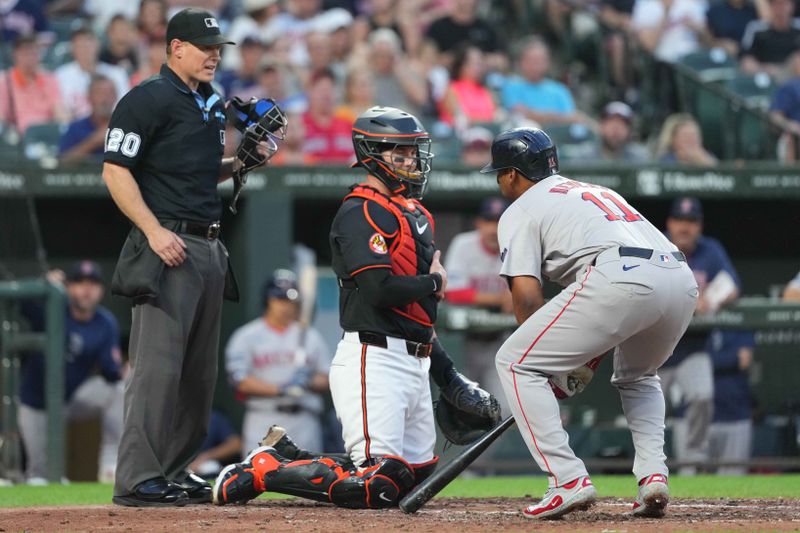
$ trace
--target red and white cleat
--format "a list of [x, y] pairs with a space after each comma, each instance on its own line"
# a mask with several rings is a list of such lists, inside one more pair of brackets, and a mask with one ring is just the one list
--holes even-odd
[[639, 487], [637, 496], [632, 508], [632, 515], [640, 517], [660, 518], [664, 516], [667, 505], [669, 501], [669, 492], [667, 475], [662, 474], [652, 474], [643, 478], [639, 482]]
[[583, 476], [558, 487], [550, 488], [540, 502], [523, 510], [523, 515], [529, 518], [538, 519], [550, 519], [557, 518], [576, 510], [586, 510], [595, 503], [597, 496], [596, 490], [588, 476]]

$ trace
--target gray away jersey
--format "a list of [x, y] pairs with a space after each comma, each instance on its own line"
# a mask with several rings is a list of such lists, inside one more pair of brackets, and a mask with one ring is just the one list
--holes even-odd
[[[290, 381], [297, 371], [306, 368], [314, 373], [328, 373], [330, 364], [330, 353], [321, 335], [313, 327], [307, 330], [304, 338], [305, 346], [305, 356], [298, 351], [301, 334], [301, 325], [297, 321], [284, 331], [278, 331], [268, 326], [262, 318], [258, 318], [237, 329], [231, 337], [226, 348], [226, 370], [231, 381], [237, 383], [249, 375], [264, 382], [282, 385]], [[279, 405], [298, 403], [311, 411], [322, 412], [322, 399], [317, 393], [310, 392], [298, 399], [280, 398], [250, 397], [245, 401], [249, 409], [273, 409]]]
[[626, 246], [648, 248], [663, 251], [678, 250], [660, 231], [630, 206], [624, 198], [614, 191], [600, 186], [567, 179], [555, 174], [539, 182], [514, 201], [499, 220], [498, 235], [502, 264], [500, 274], [507, 277], [532, 276], [540, 280], [547, 279], [564, 286], [569, 285], [586, 265], [590, 264], [599, 252], [613, 246]]

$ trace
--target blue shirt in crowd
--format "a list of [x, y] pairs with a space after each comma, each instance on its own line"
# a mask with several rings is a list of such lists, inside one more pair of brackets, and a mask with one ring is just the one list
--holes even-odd
[[725, 0], [714, 3], [710, 6], [706, 14], [706, 24], [714, 37], [728, 39], [740, 43], [744, 35], [745, 29], [749, 22], [758, 19], [758, 14], [753, 4], [747, 3], [739, 7], [735, 7]]
[[770, 111], [779, 111], [788, 119], [798, 122], [800, 122], [800, 78], [794, 78], [789, 80], [780, 86], [774, 95], [773, 100], [770, 106]]
[[[99, 306], [94, 316], [89, 322], [81, 322], [74, 320], [67, 308], [65, 326], [66, 332], [65, 371], [65, 401], [69, 401], [78, 387], [92, 375], [98, 367], [106, 380], [113, 382], [120, 380], [121, 366], [121, 356], [119, 346], [119, 328], [115, 317], [105, 308]], [[45, 358], [42, 352], [27, 353], [22, 359], [22, 368], [20, 398], [23, 404], [36, 409], [43, 409], [45, 405], [44, 392], [45, 370]], [[45, 331], [44, 311], [42, 305], [37, 303], [27, 303], [22, 306], [22, 313], [28, 320], [35, 331]]]
[[559, 82], [546, 78], [536, 84], [522, 78], [513, 78], [502, 87], [501, 96], [502, 104], [505, 109], [510, 109], [519, 104], [536, 111], [554, 113], [569, 114], [575, 112], [575, 105], [574, 100], [568, 88]]
[[753, 348], [755, 342], [753, 333], [749, 331], [725, 330], [715, 330], [709, 335], [708, 346], [714, 369], [714, 422], [730, 422], [750, 419], [751, 415], [751, 399], [747, 371], [740, 370], [738, 352], [742, 347]]
[[[700, 289], [701, 293], [712, 280], [722, 271], [726, 271], [734, 280], [738, 288], [741, 288], [739, 277], [732, 264], [728, 255], [719, 241], [713, 238], [700, 235], [694, 252], [687, 256], [687, 262], [693, 273]], [[701, 331], [699, 332], [687, 332], [677, 345], [672, 355], [663, 366], [675, 366], [692, 353], [705, 351], [707, 347], [708, 333]]]
[[[65, 152], [81, 143], [95, 132], [97, 128], [89, 116], [87, 117], [70, 123], [66, 131], [61, 137], [59, 147], [59, 153], [63, 155]], [[104, 152], [104, 147], [101, 143], [92, 153], [101, 156]]]

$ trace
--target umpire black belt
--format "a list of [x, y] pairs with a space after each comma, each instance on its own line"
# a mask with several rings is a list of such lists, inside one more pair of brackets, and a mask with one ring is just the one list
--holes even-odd
[[[420, 343], [408, 340], [405, 340], [406, 349], [409, 355], [419, 358], [425, 358], [430, 357], [432, 350], [432, 343]], [[359, 341], [363, 344], [384, 348], [388, 348], [388, 343], [387, 336], [382, 334], [363, 331], [358, 333]]]
[[184, 220], [165, 220], [168, 228], [174, 228], [173, 231], [180, 234], [180, 233], [198, 236], [209, 240], [213, 240], [218, 238], [220, 231], [220, 225], [219, 221], [216, 221], [208, 223], [202, 223]]
[[[653, 249], [619, 246], [619, 254], [622, 258], [624, 256], [631, 257], [636, 257], [648, 260], [652, 258], [654, 251]], [[686, 262], [685, 255], [679, 251], [674, 251], [670, 253], [678, 262]]]

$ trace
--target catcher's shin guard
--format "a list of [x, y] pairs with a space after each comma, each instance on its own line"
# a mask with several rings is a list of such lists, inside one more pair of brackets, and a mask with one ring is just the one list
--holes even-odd
[[212, 502], [217, 505], [223, 505], [231, 503], [244, 503], [256, 497], [265, 491], [263, 478], [268, 471], [277, 469], [285, 460], [272, 448], [262, 446], [252, 451], [242, 463], [237, 463], [226, 466], [217, 477], [212, 493]]
[[384, 456], [374, 465], [348, 472], [342, 477], [332, 484], [329, 490], [330, 501], [336, 505], [342, 507], [358, 509], [363, 508], [385, 508], [397, 506], [400, 498], [415, 485], [413, 468], [402, 458], [394, 456]]
[[360, 469], [351, 468], [329, 457], [319, 457], [314, 459], [289, 462], [267, 472], [263, 479], [264, 490], [303, 497], [322, 502], [330, 502], [341, 507], [356, 509], [393, 507], [397, 505], [401, 495], [414, 486], [414, 471], [405, 461], [398, 457], [386, 456], [374, 465]]
[[433, 474], [440, 458], [436, 456], [432, 459], [424, 463], [411, 464], [414, 474], [414, 486], [418, 485]]

